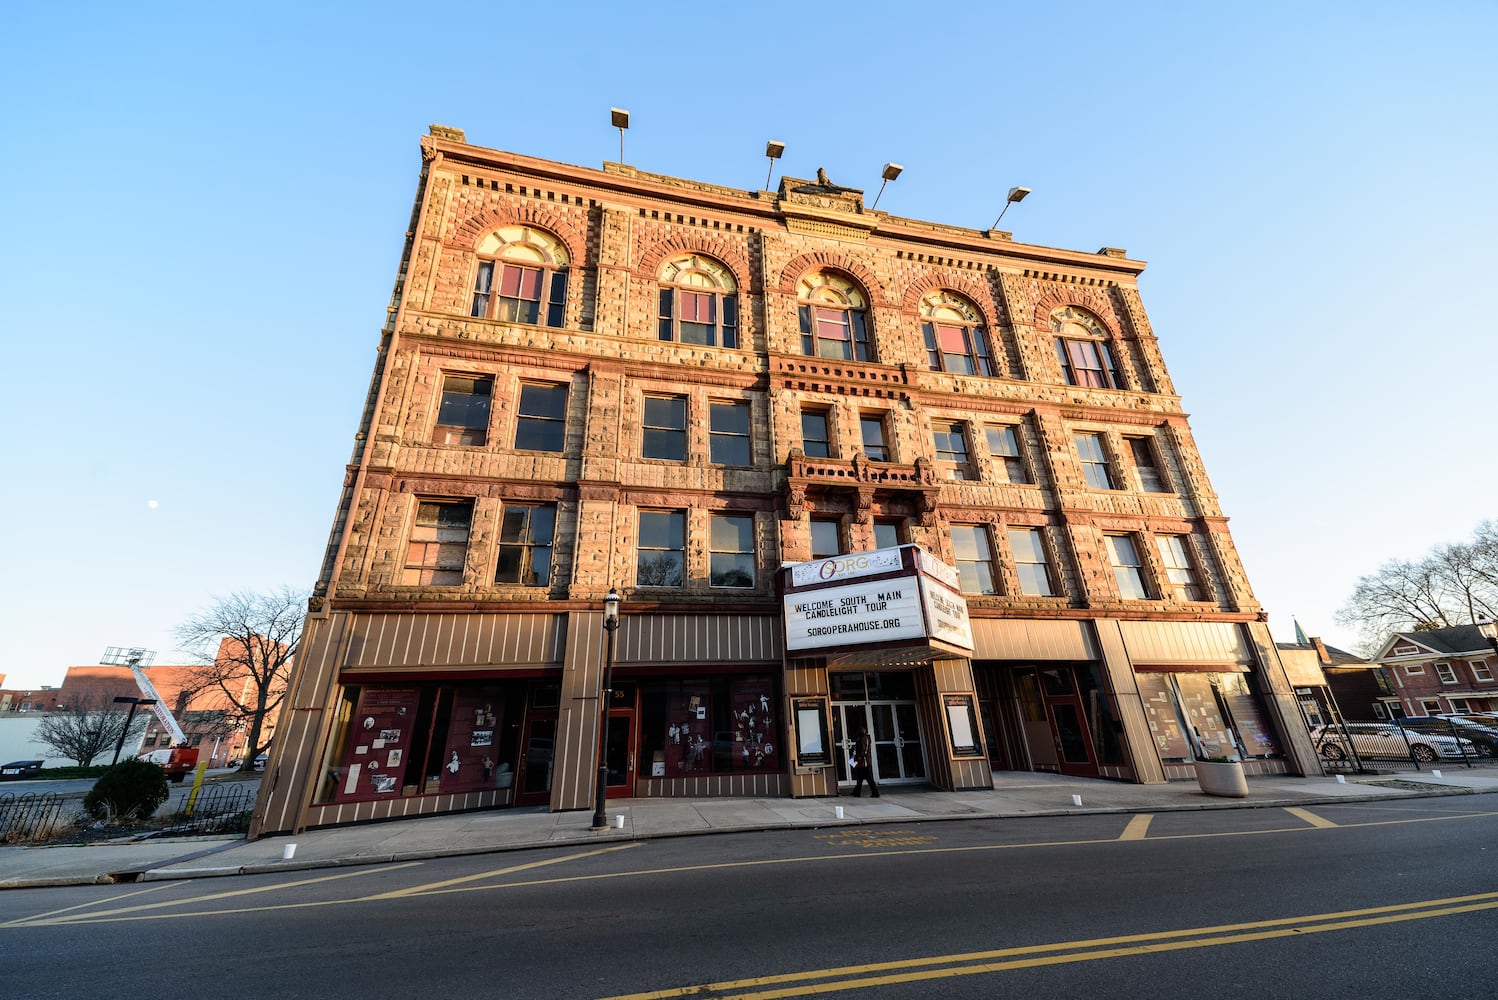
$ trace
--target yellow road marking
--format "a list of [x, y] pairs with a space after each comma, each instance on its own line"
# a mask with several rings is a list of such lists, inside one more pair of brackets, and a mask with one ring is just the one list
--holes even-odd
[[1340, 825], [1305, 809], [1298, 807], [1285, 807], [1285, 811], [1303, 820], [1314, 827], [1321, 828], [1334, 828]]
[[[0, 923], [1, 927], [53, 917], [73, 911], [98, 905], [103, 901], [97, 900], [91, 900], [73, 906], [33, 915], [27, 918], [6, 923]], [[156, 892], [166, 888], [173, 888], [186, 884], [183, 880], [176, 882], [164, 882], [110, 898], [108, 902], [117, 902], [124, 899], [148, 893]]]
[[624, 844], [561, 857], [552, 858], [422, 885], [412, 886], [383, 893], [362, 897], [362, 901], [400, 898], [444, 890], [453, 886], [474, 881], [606, 854], [640, 846], [642, 842], [632, 842]]
[[1153, 818], [1153, 814], [1139, 814], [1132, 817], [1118, 838], [1119, 841], [1141, 840], [1146, 839], [1148, 829]]
[[[737, 1000], [763, 1000], [925, 980], [1240, 943], [1498, 909], [1498, 891], [1481, 894], [1253, 922], [1038, 945], [766, 976], [609, 997], [605, 1000], [668, 1000], [679, 997], [724, 994]], [[843, 976], [863, 977], [749, 993], [727, 993], [736, 990]], [[929, 968], [938, 965], [955, 966], [942, 969]]]

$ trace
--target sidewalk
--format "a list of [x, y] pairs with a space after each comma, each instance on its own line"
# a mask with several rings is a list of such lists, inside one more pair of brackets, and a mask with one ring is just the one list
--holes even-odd
[[592, 831], [590, 811], [552, 813], [541, 810], [510, 809], [365, 824], [247, 842], [241, 837], [202, 837], [87, 846], [0, 847], [0, 889], [208, 877], [384, 863], [460, 855], [717, 833], [971, 819], [1273, 807], [1498, 792], [1498, 777], [1462, 769], [1349, 778], [1344, 784], [1333, 778], [1251, 777], [1246, 800], [1204, 796], [1194, 782], [1142, 785], [1036, 773], [996, 772], [993, 790], [950, 793], [924, 788], [886, 787], [882, 798], [754, 799], [617, 799], [608, 802], [609, 830]]

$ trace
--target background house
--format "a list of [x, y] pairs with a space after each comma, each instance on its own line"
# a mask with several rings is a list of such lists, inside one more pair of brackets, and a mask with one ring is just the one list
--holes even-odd
[[1384, 666], [1393, 689], [1379, 698], [1385, 710], [1394, 715], [1427, 716], [1449, 713], [1498, 711], [1498, 653], [1474, 624], [1426, 630], [1394, 633], [1369, 661]]

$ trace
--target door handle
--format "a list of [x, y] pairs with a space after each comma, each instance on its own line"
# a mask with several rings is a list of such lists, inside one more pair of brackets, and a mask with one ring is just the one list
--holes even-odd
[[634, 772], [635, 768], [635, 753], [631, 752], [628, 756], [628, 772]]

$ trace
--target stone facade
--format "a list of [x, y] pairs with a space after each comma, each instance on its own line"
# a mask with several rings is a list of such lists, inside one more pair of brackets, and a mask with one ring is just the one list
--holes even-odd
[[[467, 145], [460, 131], [435, 127], [421, 142], [424, 171], [371, 391], [308, 625], [314, 656], [301, 658], [293, 696], [306, 721], [279, 792], [262, 802], [262, 831], [314, 824], [317, 776], [336, 755], [333, 710], [339, 691], [378, 672], [350, 673], [345, 616], [544, 614], [586, 627], [611, 586], [623, 594], [631, 627], [647, 628], [644, 617], [739, 615], [777, 630], [776, 566], [813, 558], [812, 521], [835, 519], [844, 552], [874, 548], [877, 525], [955, 565], [952, 524], [984, 526], [997, 593], [965, 595], [974, 620], [1053, 621], [1084, 632], [1100, 621], [1226, 625], [1238, 636], [1232, 669], [1252, 671], [1268, 718], [1299, 717], [1136, 288], [1142, 264], [1109, 247], [1092, 254], [1015, 243], [1005, 234], [903, 219], [866, 207], [861, 192], [785, 177], [775, 192], [745, 191], [653, 174], [615, 163], [593, 170]], [[534, 230], [566, 265], [567, 287], [555, 321], [516, 322], [473, 315], [484, 240]], [[722, 277], [717, 321], [732, 294], [736, 326], [713, 346], [661, 339], [663, 268], [686, 257]], [[870, 359], [808, 355], [798, 283], [808, 274], [835, 275], [862, 294]], [[417, 509], [424, 498], [472, 504], [460, 585], [405, 584]], [[495, 582], [505, 504], [555, 504], [550, 580], [542, 586]], [[582, 808], [589, 800], [587, 747], [597, 739], [597, 707], [578, 678], [562, 678], [579, 700], [559, 708], [573, 748], [558, 752], [552, 808]], [[433, 443], [445, 378], [456, 375], [492, 384], [492, 410], [480, 446]], [[637, 585], [640, 510], [684, 513], [681, 586]], [[753, 585], [725, 589], [710, 582], [712, 516], [726, 512], [753, 517]], [[526, 385], [567, 388], [560, 450], [517, 450], [520, 392]], [[643, 458], [647, 401], [671, 398], [685, 402], [685, 458]], [[712, 462], [712, 404], [747, 403], [750, 462], [732, 465]], [[1054, 596], [1025, 593], [1005, 531], [1039, 528], [1056, 587]], [[968, 331], [967, 355], [933, 365], [924, 326], [934, 308]], [[1115, 776], [1154, 781], [1165, 775], [1144, 731], [1130, 731]], [[1111, 372], [1088, 379], [1066, 369], [1057, 342], [1073, 335], [1111, 355]], [[1107, 536], [1133, 539], [1145, 596], [1121, 594]], [[1199, 593], [1185, 601], [1155, 540], [1166, 534], [1182, 540]], [[1014, 483], [988, 445], [988, 429], [1013, 427], [1026, 482]], [[1090, 486], [1076, 435], [1097, 435], [1114, 488]], [[1191, 637], [1117, 655], [1164, 663], [1195, 656]], [[1103, 671], [1124, 718], [1139, 698], [1123, 661]], [[973, 669], [924, 674], [921, 691], [973, 687]], [[826, 792], [836, 784], [785, 766], [794, 794]], [[956, 468], [934, 443], [939, 432], [957, 435], [967, 459]], [[869, 460], [864, 421], [879, 420], [886, 461]], [[802, 662], [778, 675], [786, 688], [820, 684]], [[1304, 747], [1286, 729], [1277, 759], [1297, 769]], [[826, 446], [803, 439], [804, 414], [826, 419]], [[679, 657], [639, 652], [640, 676]], [[1084, 642], [1101, 659], [1109, 643], [1094, 636]], [[441, 674], [441, 653], [416, 673]], [[491, 664], [520, 676], [526, 663]]]

